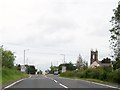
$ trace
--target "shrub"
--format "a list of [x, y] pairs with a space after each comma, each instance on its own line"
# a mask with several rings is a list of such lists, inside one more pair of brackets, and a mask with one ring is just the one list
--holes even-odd
[[120, 68], [119, 70], [111, 72], [110, 74], [109, 72], [108, 81], [109, 81], [113, 82], [118, 83], [120, 84]]

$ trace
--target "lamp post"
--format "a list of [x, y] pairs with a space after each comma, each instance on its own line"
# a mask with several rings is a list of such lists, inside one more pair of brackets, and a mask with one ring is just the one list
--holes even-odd
[[66, 72], [65, 60], [65, 54], [59, 54], [62, 55], [64, 58], [63, 65], [62, 68], [62, 72], [61, 70], [62, 74], [64, 72]]
[[62, 55], [64, 57], [63, 60], [64, 65], [65, 63], [65, 54], [59, 54]]
[[24, 65], [25, 65], [26, 53], [27, 50], [30, 50], [28, 49], [24, 50]]

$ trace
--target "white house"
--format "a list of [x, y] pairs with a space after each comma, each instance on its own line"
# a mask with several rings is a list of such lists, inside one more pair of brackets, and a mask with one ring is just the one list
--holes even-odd
[[21, 65], [21, 72], [26, 72], [26, 66], [25, 65]]

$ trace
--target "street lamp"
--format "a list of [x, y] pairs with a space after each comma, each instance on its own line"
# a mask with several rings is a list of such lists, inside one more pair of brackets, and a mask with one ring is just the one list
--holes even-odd
[[63, 62], [65, 65], [65, 54], [59, 54], [62, 55], [64, 57]]
[[25, 51], [24, 49], [24, 66], [25, 64], [25, 63], [26, 51], [30, 49], [26, 49]]

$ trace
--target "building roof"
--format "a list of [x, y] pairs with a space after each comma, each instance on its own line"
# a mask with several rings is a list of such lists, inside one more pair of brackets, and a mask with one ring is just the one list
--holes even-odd
[[93, 68], [95, 67], [102, 66], [107, 66], [107, 67], [112, 65], [112, 63], [101, 63], [101, 61], [97, 62], [98, 61], [95, 61], [89, 66]]

